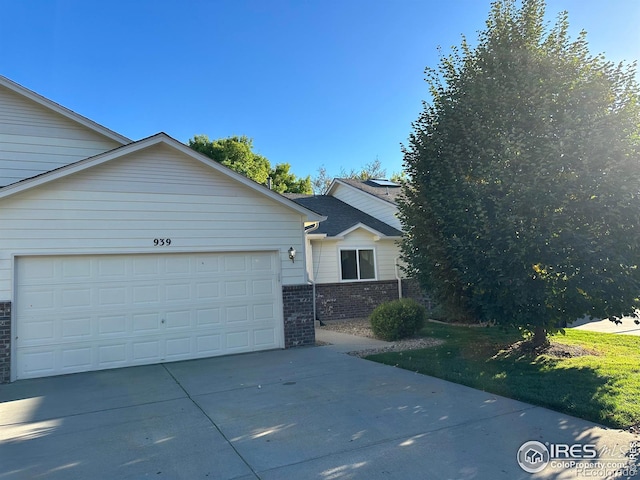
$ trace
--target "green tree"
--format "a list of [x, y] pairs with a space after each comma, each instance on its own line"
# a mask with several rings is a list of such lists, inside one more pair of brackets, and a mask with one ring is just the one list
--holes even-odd
[[286, 163], [276, 164], [273, 168], [267, 158], [253, 151], [253, 140], [245, 136], [234, 136], [211, 141], [207, 135], [195, 135], [188, 143], [189, 147], [230, 168], [235, 171], [261, 184], [267, 184], [269, 177], [272, 181], [272, 188], [279, 193], [311, 193], [311, 180], [309, 176], [305, 178], [298, 178], [290, 171], [290, 165]]
[[291, 193], [312, 194], [312, 187], [310, 175], [304, 178], [297, 178], [294, 174], [289, 172], [291, 166], [287, 163], [280, 163], [270, 170], [270, 177], [272, 180], [272, 189], [280, 193]]
[[442, 58], [436, 69], [426, 68], [426, 78], [432, 98], [414, 125], [408, 146], [403, 148], [407, 181], [399, 212], [407, 234], [401, 249], [412, 270], [448, 314], [460, 318], [516, 326], [532, 334], [534, 345], [547, 343], [547, 334], [584, 315], [615, 320], [639, 307], [640, 283], [640, 100], [634, 65], [615, 65], [589, 53], [585, 31], [572, 41], [568, 35], [568, 12], [563, 12], [551, 28], [543, 22], [545, 3], [541, 0], [524, 0], [519, 9], [514, 0], [493, 2], [485, 31], [479, 33], [477, 46], [472, 49], [466, 41]]

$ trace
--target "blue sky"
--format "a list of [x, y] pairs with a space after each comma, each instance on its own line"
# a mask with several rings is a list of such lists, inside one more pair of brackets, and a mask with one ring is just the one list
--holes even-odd
[[[275, 163], [288, 162], [297, 176], [314, 175], [323, 164], [331, 175], [380, 159], [388, 174], [402, 170], [400, 143], [405, 142], [428, 94], [423, 73], [425, 66], [437, 66], [439, 45], [446, 54], [452, 45], [459, 45], [462, 33], [471, 41], [484, 26], [490, 6], [490, 0], [126, 0], [93, 1], [79, 0], [0, 0], [0, 73], [30, 89], [135, 140], [163, 131], [183, 142], [201, 132], [214, 138], [243, 134], [253, 138], [256, 151]], [[585, 28], [592, 53], [603, 53], [613, 61], [640, 59], [640, 0], [547, 0], [547, 15], [552, 21], [560, 11], [567, 10], [573, 33]]]

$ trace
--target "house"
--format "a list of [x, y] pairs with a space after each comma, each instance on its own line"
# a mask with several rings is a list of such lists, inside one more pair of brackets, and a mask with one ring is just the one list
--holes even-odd
[[305, 228], [312, 228], [325, 217], [266, 188], [196, 152], [162, 132], [135, 142], [0, 76], [0, 382], [62, 374], [304, 345], [314, 343], [312, 288], [307, 278]]
[[402, 236], [401, 224], [397, 216], [398, 210], [397, 201], [401, 193], [401, 185], [390, 181], [379, 179], [363, 180], [339, 178], [333, 180], [325, 195], [304, 195], [292, 194], [286, 195], [297, 203], [324, 216], [327, 220], [307, 230], [307, 257], [308, 278], [314, 283], [316, 318], [321, 321], [361, 317], [367, 317], [374, 308], [384, 302], [407, 296], [423, 301], [422, 293], [416, 282], [406, 277], [401, 266], [399, 241]]

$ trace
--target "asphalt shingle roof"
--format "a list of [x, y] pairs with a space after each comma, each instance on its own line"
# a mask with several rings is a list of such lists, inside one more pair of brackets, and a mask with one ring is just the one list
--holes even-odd
[[356, 225], [361, 223], [377, 231], [386, 236], [402, 236], [401, 232], [387, 224], [369, 215], [334, 197], [326, 195], [317, 195], [285, 194], [286, 197], [306, 208], [327, 217], [327, 220], [320, 223], [319, 228], [313, 232], [325, 234], [330, 237], [335, 236]]

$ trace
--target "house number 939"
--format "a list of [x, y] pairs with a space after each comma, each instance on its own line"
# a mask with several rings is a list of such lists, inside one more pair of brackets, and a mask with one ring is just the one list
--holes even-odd
[[170, 246], [171, 244], [171, 239], [167, 238], [155, 238], [153, 241], [154, 246], [160, 247], [165, 246]]

